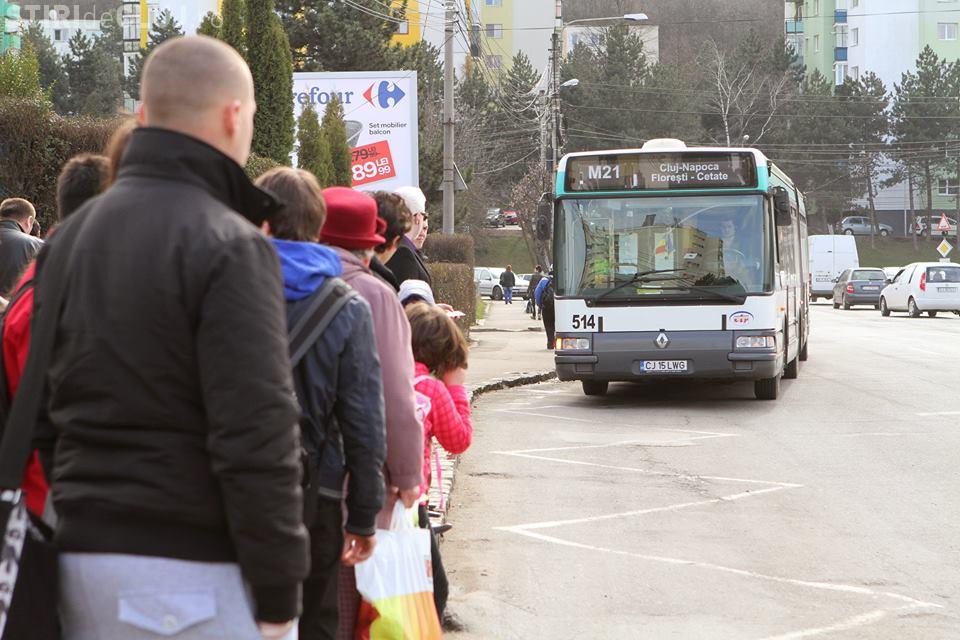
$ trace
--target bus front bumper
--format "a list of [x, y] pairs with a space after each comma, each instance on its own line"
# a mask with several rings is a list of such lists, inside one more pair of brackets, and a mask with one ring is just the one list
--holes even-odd
[[[592, 347], [590, 351], [557, 351], [554, 357], [559, 380], [633, 381], [674, 377], [706, 379], [732, 379], [753, 380], [774, 377], [781, 372], [783, 365], [782, 357], [778, 349], [734, 349], [736, 337], [746, 335], [774, 335], [772, 332], [696, 331], [675, 332], [649, 332], [599, 333], [592, 335]], [[666, 347], [658, 346], [657, 341], [662, 333], [667, 337]], [[583, 336], [583, 334], [557, 334], [558, 338]], [[775, 337], [779, 347], [782, 334]], [[644, 364], [652, 362], [667, 363], [663, 365]], [[656, 370], [660, 365], [672, 370]]]

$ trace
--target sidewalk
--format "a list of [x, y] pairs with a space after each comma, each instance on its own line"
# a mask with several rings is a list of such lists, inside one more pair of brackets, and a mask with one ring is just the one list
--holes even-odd
[[[483, 325], [471, 328], [471, 346], [467, 376], [467, 387], [473, 399], [482, 394], [500, 389], [538, 382], [555, 377], [553, 351], [546, 348], [546, 336], [541, 322], [524, 313], [526, 302], [517, 298], [511, 306], [499, 301], [488, 301]], [[441, 482], [437, 482], [435, 477], [430, 490], [430, 504], [436, 507], [442, 506], [440, 521], [445, 517], [446, 509], [455, 479], [457, 456], [447, 454], [441, 450]]]

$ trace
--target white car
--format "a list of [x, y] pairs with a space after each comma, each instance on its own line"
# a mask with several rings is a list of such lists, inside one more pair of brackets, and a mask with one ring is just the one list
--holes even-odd
[[882, 290], [880, 298], [880, 309], [883, 316], [889, 316], [892, 311], [905, 311], [915, 318], [925, 312], [931, 317], [936, 317], [937, 313], [943, 311], [960, 313], [960, 265], [952, 263], [931, 262], [912, 263], [901, 269], [892, 282]]
[[[506, 270], [502, 268], [488, 267], [475, 267], [474, 272], [474, 280], [477, 287], [478, 296], [486, 296], [494, 300], [503, 300], [503, 292], [500, 282], [500, 275]], [[513, 289], [513, 297], [522, 299], [526, 298], [529, 281], [516, 273], [516, 283]]]

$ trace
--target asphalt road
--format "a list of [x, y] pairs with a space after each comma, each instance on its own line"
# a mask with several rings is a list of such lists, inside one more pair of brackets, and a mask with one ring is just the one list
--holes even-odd
[[876, 310], [837, 311], [820, 302], [814, 308], [809, 361], [802, 364], [798, 381], [784, 381], [780, 401], [755, 401], [751, 384], [714, 385], [684, 382], [650, 385], [615, 384], [606, 398], [584, 397], [578, 384], [557, 382], [497, 393], [480, 400], [475, 411], [475, 442], [459, 468], [443, 553], [453, 587], [450, 607], [469, 627], [451, 638], [618, 638], [792, 639], [797, 638], [960, 639], [960, 318], [953, 315], [913, 320], [902, 314], [883, 319]]

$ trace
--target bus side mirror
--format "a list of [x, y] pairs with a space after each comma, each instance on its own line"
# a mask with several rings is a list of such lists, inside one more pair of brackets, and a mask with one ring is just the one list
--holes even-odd
[[541, 201], [537, 206], [536, 229], [536, 236], [539, 241], [545, 242], [550, 239], [552, 230], [552, 219], [553, 207], [550, 201]]
[[789, 226], [792, 221], [790, 193], [782, 187], [774, 187], [773, 192], [775, 223], [778, 226]]

